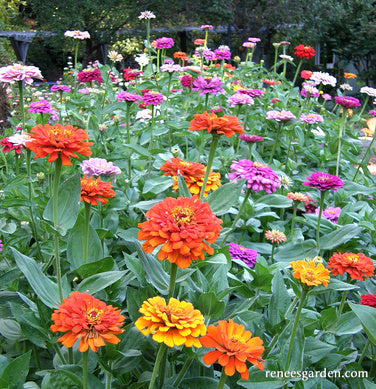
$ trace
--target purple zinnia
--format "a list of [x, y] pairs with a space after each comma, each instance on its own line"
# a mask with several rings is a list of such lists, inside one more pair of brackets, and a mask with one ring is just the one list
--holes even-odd
[[261, 98], [264, 93], [265, 95], [265, 92], [259, 89], [254, 89], [243, 88], [239, 89], [235, 92], [245, 94], [253, 98]]
[[114, 177], [120, 174], [121, 170], [116, 166], [113, 165], [113, 163], [101, 158], [92, 158], [83, 161], [81, 165], [80, 165], [83, 173], [88, 175], [97, 177], [99, 176]]
[[215, 59], [222, 60], [229, 59], [231, 58], [231, 54], [230, 50], [226, 47], [221, 47], [221, 45], [218, 49], [214, 50], [215, 58]]
[[148, 105], [152, 105], [154, 106], [162, 104], [163, 100], [163, 94], [156, 92], [151, 91], [146, 93], [143, 96], [143, 104]]
[[302, 123], [313, 124], [321, 122], [323, 122], [323, 118], [321, 115], [312, 113], [308, 113], [310, 114], [302, 114], [300, 117], [300, 119]]
[[57, 91], [70, 92], [71, 90], [71, 88], [69, 86], [65, 85], [54, 85], [51, 87], [51, 91], [53, 92]]
[[243, 261], [248, 267], [252, 268], [254, 265], [256, 261], [257, 256], [257, 252], [255, 250], [247, 248], [244, 247], [235, 243], [230, 243], [229, 246], [229, 252], [231, 259], [239, 259]]
[[335, 191], [338, 189], [343, 187], [344, 183], [338, 176], [332, 175], [322, 172], [314, 172], [309, 176], [305, 178], [309, 181], [306, 181], [301, 184], [304, 185], [316, 188], [322, 191], [331, 190]]
[[289, 111], [281, 110], [283, 111], [270, 110], [272, 111], [268, 111], [267, 114], [266, 119], [272, 119], [278, 121], [278, 122], [291, 120], [296, 118], [295, 115], [294, 115]]
[[[204, 49], [201, 54], [202, 57], [209, 61], [213, 61], [216, 57], [215, 58], [215, 54], [212, 50], [208, 49]], [[199, 53], [198, 51], [198, 55], [200, 55]]]
[[193, 79], [192, 84], [192, 90], [195, 91], [200, 91], [200, 95], [204, 95], [208, 93], [215, 95], [216, 94], [221, 93], [224, 91], [222, 87], [222, 81], [218, 78], [214, 76], [215, 77], [204, 77], [200, 76], [196, 79]]
[[335, 96], [335, 102], [343, 107], [348, 108], [355, 108], [360, 106], [361, 105], [358, 99], [350, 96]]
[[52, 107], [50, 103], [44, 99], [42, 99], [36, 102], [33, 102], [29, 104], [28, 111], [34, 113], [38, 114], [39, 113], [48, 113], [53, 114], [54, 112]]
[[321, 95], [322, 98], [327, 101], [332, 99], [332, 98], [329, 94], [325, 93]]
[[[328, 207], [327, 209], [323, 210], [322, 215], [322, 216], [330, 221], [336, 225], [341, 211], [341, 208], [339, 207]], [[317, 216], [319, 213], [319, 208], [316, 208], [315, 213]]]
[[156, 39], [155, 43], [155, 47], [158, 49], [167, 49], [171, 48], [174, 44], [174, 42], [172, 38], [166, 37], [161, 37], [163, 38]]
[[237, 181], [237, 180], [245, 178], [247, 182], [247, 188], [251, 188], [255, 192], [262, 190], [267, 193], [271, 193], [275, 192], [278, 187], [280, 187], [280, 181], [278, 175], [269, 167], [258, 161], [254, 162], [250, 160], [244, 159], [237, 161], [233, 161], [230, 168], [235, 171], [230, 173], [227, 177], [231, 180]]
[[369, 116], [372, 117], [376, 117], [376, 110], [370, 110], [368, 113]]
[[246, 142], [247, 143], [253, 143], [262, 142], [264, 140], [262, 136], [253, 135], [241, 134], [240, 136], [239, 134], [239, 139], [240, 139]]
[[143, 99], [142, 96], [141, 96], [137, 94], [124, 91], [122, 91], [116, 95], [116, 99], [119, 101], [126, 101], [131, 103], [134, 102], [140, 101]]
[[254, 99], [246, 94], [239, 93], [235, 93], [235, 94], [229, 97], [227, 101], [230, 105], [230, 107], [234, 107], [237, 105], [249, 105], [249, 106], [254, 104]]

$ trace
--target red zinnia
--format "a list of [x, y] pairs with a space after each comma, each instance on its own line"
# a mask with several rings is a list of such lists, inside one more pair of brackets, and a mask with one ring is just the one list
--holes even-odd
[[242, 379], [247, 380], [249, 376], [249, 373], [245, 362], [247, 361], [253, 364], [260, 370], [264, 369], [261, 356], [264, 350], [263, 341], [258, 337], [253, 337], [251, 332], [245, 330], [243, 325], [238, 324], [229, 319], [229, 321], [219, 321], [217, 327], [210, 325], [207, 329], [207, 334], [199, 339], [201, 344], [205, 347], [212, 348], [216, 350], [210, 351], [203, 356], [203, 361], [209, 366], [217, 361], [220, 365], [225, 367], [224, 373], [228, 376], [232, 376], [235, 372], [235, 368], [240, 373]]
[[145, 215], [149, 220], [137, 225], [141, 229], [138, 234], [138, 240], [146, 240], [142, 245], [143, 250], [147, 253], [152, 253], [156, 247], [162, 245], [158, 254], [158, 258], [161, 262], [166, 259], [172, 263], [176, 263], [179, 268], [187, 268], [193, 260], [204, 260], [204, 251], [211, 255], [215, 252], [208, 244], [213, 243], [217, 240], [221, 227], [222, 220], [218, 219], [212, 212], [207, 202], [203, 202], [195, 196], [188, 198], [180, 197], [176, 199], [174, 198], [167, 198], [152, 207]]
[[244, 129], [236, 116], [228, 116], [226, 115], [219, 117], [213, 113], [209, 114], [206, 110], [203, 114], [194, 114], [194, 120], [191, 120], [189, 130], [192, 131], [198, 131], [205, 130], [209, 133], [214, 132], [218, 134], [223, 134], [227, 137], [232, 137], [235, 133], [240, 134], [244, 133]]
[[97, 205], [98, 201], [103, 204], [107, 203], [109, 198], [115, 197], [115, 192], [111, 189], [113, 185], [109, 182], [101, 181], [99, 176], [95, 181], [92, 176], [86, 177], [86, 173], [81, 180], [81, 196], [80, 200], [88, 203], [93, 205]]
[[306, 70], [302, 70], [301, 73], [301, 78], [309, 80], [311, 77], [313, 73], [312, 71]]
[[360, 304], [363, 305], [372, 306], [370, 307], [376, 308], [376, 295], [372, 294], [366, 294], [361, 296]]
[[89, 148], [93, 143], [87, 141], [89, 139], [85, 130], [69, 125], [63, 127], [59, 124], [50, 125], [46, 123], [44, 126], [38, 125], [32, 128], [30, 135], [31, 140], [25, 143], [25, 147], [38, 154], [33, 158], [43, 158], [49, 154], [48, 162], [54, 162], [60, 155], [63, 165], [72, 165], [69, 157], [80, 158], [76, 153], [86, 156], [90, 156], [91, 152]]
[[343, 275], [345, 272], [349, 274], [351, 278], [357, 280], [362, 281], [368, 277], [374, 276], [374, 265], [372, 260], [368, 257], [361, 253], [356, 254], [349, 252], [346, 253], [336, 253], [329, 259], [327, 268], [332, 270], [331, 271], [334, 276], [339, 274]]
[[5, 153], [7, 153], [13, 150], [15, 150], [16, 154], [20, 154], [22, 150], [22, 149], [21, 145], [16, 145], [10, 142], [9, 141], [7, 136], [0, 141], [0, 147], [4, 148], [3, 149], [2, 151]]
[[296, 45], [294, 54], [298, 57], [302, 59], [305, 58], [308, 60], [313, 57], [315, 56], [315, 50], [310, 46], [305, 46], [302, 44], [301, 44], [297, 46]]
[[70, 294], [69, 298], [65, 298], [60, 306], [53, 313], [51, 319], [55, 322], [50, 328], [52, 332], [67, 332], [57, 340], [65, 346], [69, 348], [80, 338], [78, 352], [86, 352], [90, 346], [92, 351], [96, 352], [99, 346], [105, 346], [105, 341], [109, 343], [116, 344], [121, 341], [115, 336], [125, 331], [120, 328], [125, 318], [120, 314], [120, 310], [104, 303], [89, 294], [76, 291]]

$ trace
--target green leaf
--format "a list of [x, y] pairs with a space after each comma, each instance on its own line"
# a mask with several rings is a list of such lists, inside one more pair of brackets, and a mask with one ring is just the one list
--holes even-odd
[[91, 276], [95, 274], [106, 272], [111, 270], [114, 266], [114, 261], [112, 257], [106, 257], [97, 261], [86, 264], [79, 267], [76, 271], [80, 276], [83, 279]]
[[214, 320], [218, 319], [222, 314], [225, 307], [225, 303], [223, 301], [219, 301], [215, 292], [211, 292], [207, 293], [202, 293], [199, 297], [196, 306], [205, 317], [209, 317]]
[[[77, 218], [80, 202], [81, 184], [79, 175], [74, 175], [59, 185], [58, 194], [57, 224], [57, 230], [64, 236], [68, 230], [74, 226]], [[43, 218], [53, 223], [53, 195], [49, 200], [43, 214]]]
[[179, 172], [177, 177], [178, 183], [178, 187], [179, 195], [183, 197], [189, 198], [192, 197], [192, 196], [189, 190], [183, 177]]
[[128, 271], [109, 271], [102, 273], [96, 274], [82, 281], [76, 288], [76, 290], [90, 294], [94, 294], [100, 291], [116, 282], [122, 278]]
[[372, 307], [364, 305], [355, 304], [349, 301], [349, 306], [359, 319], [360, 320], [367, 335], [370, 341], [376, 346], [376, 309]]
[[[80, 214], [74, 226], [69, 233], [68, 241], [67, 246], [67, 259], [71, 266], [71, 270], [74, 270], [84, 265], [83, 260], [83, 254], [85, 223], [84, 216]], [[103, 257], [103, 251], [101, 242], [95, 230], [89, 225], [88, 249], [87, 263], [95, 262]]]
[[311, 239], [301, 243], [293, 244], [289, 244], [279, 248], [274, 257], [275, 261], [288, 262], [294, 261], [301, 260], [307, 257], [312, 258], [318, 255], [319, 251], [317, 247], [316, 241]]
[[213, 213], [217, 215], [222, 215], [226, 213], [239, 199], [240, 194], [245, 182], [245, 179], [241, 179], [236, 182], [227, 183], [217, 189], [205, 198], [204, 201], [207, 201]]
[[306, 338], [305, 343], [304, 356], [309, 358], [312, 364], [317, 362], [323, 358], [328, 354], [334, 349], [336, 348], [336, 347], [327, 343], [325, 343], [313, 337], [310, 337]]
[[21, 388], [25, 381], [29, 370], [30, 358], [31, 354], [31, 350], [30, 350], [19, 357], [15, 359], [6, 366], [0, 378], [0, 388], [13, 389], [17, 389]]
[[168, 189], [172, 188], [172, 181], [170, 177], [162, 176], [161, 177], [157, 177], [147, 180], [144, 185], [143, 189], [143, 193], [145, 194], [150, 192], [156, 194], [162, 193]]
[[255, 204], [262, 204], [260, 203], [267, 205], [271, 207], [280, 208], [288, 208], [292, 207], [292, 200], [289, 199], [285, 196], [278, 194], [272, 193], [274, 194], [268, 194], [263, 196], [255, 201]]
[[284, 318], [284, 316], [291, 302], [290, 296], [285, 285], [283, 277], [280, 271], [277, 270], [272, 281], [272, 296], [270, 302], [268, 306], [268, 316], [270, 323], [273, 327], [281, 322]]
[[11, 249], [17, 265], [28, 281], [30, 285], [41, 301], [50, 308], [57, 308], [61, 302], [59, 297], [59, 293], [57, 284], [50, 280], [42, 271], [38, 265], [33, 259], [26, 256], [20, 253], [16, 249], [12, 248]]
[[145, 148], [139, 145], [133, 144], [126, 144], [125, 147], [129, 148], [134, 151], [140, 155], [144, 157], [149, 157], [150, 154], [148, 150]]
[[18, 322], [12, 319], [6, 319], [0, 318], [0, 334], [6, 339], [10, 341], [16, 341], [21, 339], [22, 337], [22, 332], [21, 327]]
[[330, 250], [341, 245], [342, 244], [346, 243], [356, 236], [359, 235], [363, 228], [355, 224], [349, 224], [344, 226], [343, 226], [336, 230], [320, 238], [320, 249], [325, 250]]
[[328, 285], [326, 288], [322, 285], [319, 285], [314, 288], [310, 290], [308, 294], [311, 295], [319, 294], [328, 291], [343, 291], [350, 290], [359, 289], [359, 286], [350, 284], [346, 282], [341, 281], [335, 278], [330, 278]]

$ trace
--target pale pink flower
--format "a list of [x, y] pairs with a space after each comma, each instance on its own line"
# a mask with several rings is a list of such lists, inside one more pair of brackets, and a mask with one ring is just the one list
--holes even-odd
[[21, 64], [14, 63], [13, 65], [8, 66], [0, 68], [0, 82], [13, 84], [17, 81], [23, 81], [27, 84], [33, 84], [33, 78], [43, 79], [40, 69], [34, 66], [25, 66]]
[[88, 31], [78, 31], [80, 30], [69, 31], [69, 30], [64, 33], [65, 38], [66, 37], [70, 37], [74, 39], [78, 39], [82, 40], [86, 39], [90, 39], [90, 35]]

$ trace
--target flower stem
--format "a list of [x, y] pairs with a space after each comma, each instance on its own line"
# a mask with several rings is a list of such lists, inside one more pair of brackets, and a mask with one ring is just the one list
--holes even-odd
[[376, 132], [374, 132], [373, 137], [364, 154], [362, 158], [361, 162], [358, 166], [355, 174], [353, 178], [353, 181], [355, 181], [355, 179], [360, 169], [360, 168], [364, 166], [364, 162], [367, 158], [367, 163], [366, 163], [368, 166], [368, 163], [370, 155], [370, 151], [376, 138]]
[[335, 173], [338, 177], [340, 159], [342, 143], [342, 140], [345, 128], [346, 119], [346, 115], [347, 111], [343, 110], [343, 120], [342, 125], [340, 128], [339, 136], [338, 141], [338, 147], [337, 158], [336, 169], [336, 173]]
[[299, 320], [300, 314], [304, 304], [305, 298], [307, 294], [308, 290], [304, 287], [303, 286], [301, 295], [300, 300], [295, 317], [295, 318], [290, 339], [288, 351], [286, 359], [285, 368], [285, 370], [288, 370], [291, 358], [292, 351], [295, 335]]
[[19, 103], [21, 115], [22, 125], [22, 130], [24, 133], [25, 129], [25, 117], [24, 106], [23, 89], [23, 81], [18, 81], [18, 86], [20, 99], [20, 103]]
[[170, 274], [169, 289], [168, 300], [172, 297], [173, 297], [175, 285], [177, 272], [177, 267], [176, 263], [171, 263]]
[[231, 232], [232, 232], [236, 224], [240, 217], [247, 202], [251, 192], [251, 188], [247, 188], [245, 195], [245, 196], [241, 205], [239, 211], [232, 224], [230, 229], [225, 236], [222, 241], [220, 245], [221, 246], [223, 246]]
[[317, 246], [319, 249], [319, 234], [320, 224], [323, 208], [326, 191], [321, 191], [320, 204], [318, 218], [317, 224], [316, 237]]
[[149, 384], [148, 389], [154, 389], [154, 384], [156, 380], [157, 377], [160, 364], [165, 353], [165, 351], [167, 347], [164, 343], [161, 343], [159, 346], [158, 352], [157, 354], [155, 363], [151, 379]]
[[192, 357], [189, 357], [186, 361], [178, 375], [173, 384], [174, 387], [178, 387], [179, 384], [183, 378], [185, 374], [192, 362]]
[[[54, 229], [56, 230], [58, 225], [57, 215], [58, 203], [58, 191], [60, 176], [61, 175], [62, 161], [60, 155], [59, 158], [55, 162], [55, 173], [53, 189], [53, 217]], [[61, 282], [61, 273], [59, 251], [59, 233], [55, 230], [54, 235], [55, 261], [55, 268], [57, 280], [59, 295], [61, 302], [63, 298]]]
[[292, 141], [293, 135], [293, 131], [291, 131], [290, 134], [289, 142], [285, 165], [285, 173], [289, 172], [288, 171], [288, 164], [290, 153]]
[[290, 232], [291, 242], [293, 241], [293, 234], [295, 218], [296, 218], [297, 208], [298, 204], [295, 202], [294, 201], [293, 208], [293, 214], [291, 222], [291, 228]]
[[79, 42], [80, 41], [76, 40], [75, 47], [75, 51], [74, 64], [74, 68], [76, 69], [78, 54], [78, 48]]
[[277, 146], [280, 132], [282, 127], [282, 123], [280, 123], [278, 127], [277, 133], [275, 139], [273, 146], [268, 163], [269, 166], [271, 164], [274, 154], [275, 150]]
[[342, 313], [345, 303], [348, 291], [346, 291], [348, 290], [344, 291], [342, 297], [339, 309], [337, 316], [337, 319], [338, 321]]
[[87, 376], [88, 354], [88, 350], [83, 353], [82, 358], [83, 380], [83, 389], [87, 389]]
[[293, 81], [292, 82], [292, 87], [294, 86], [299, 72], [302, 64], [303, 60], [301, 59], [296, 70]]
[[[105, 389], [111, 389], [111, 387], [112, 375], [110, 371], [106, 370], [105, 369], [106, 380], [106, 384]], [[109, 368], [112, 369], [112, 363], [111, 361]]]
[[217, 389], [223, 389], [227, 376], [224, 371], [225, 370], [225, 366], [224, 368], [223, 366], [220, 379], [218, 385]]
[[271, 260], [272, 265], [274, 262], [274, 256], [275, 246], [276, 246], [274, 242], [272, 244], [271, 258], [270, 258]]
[[369, 94], [368, 96], [367, 94], [366, 99], [363, 105], [360, 114], [359, 112], [359, 117], [361, 117], [363, 113], [365, 108], [367, 105], [369, 98]]
[[361, 355], [358, 361], [358, 363], [360, 366], [363, 360], [367, 350], [370, 344], [370, 339], [368, 339], [364, 347]]
[[217, 145], [220, 138], [220, 134], [214, 133], [212, 138], [212, 142], [210, 147], [208, 160], [204, 178], [202, 187], [200, 193], [199, 197], [201, 200], [204, 196], [206, 186], [210, 172], [210, 171], [214, 157]]
[[86, 264], [88, 260], [89, 237], [89, 233], [90, 217], [91, 204], [86, 202], [84, 202], [85, 206], [84, 225], [83, 247], [83, 263]]

